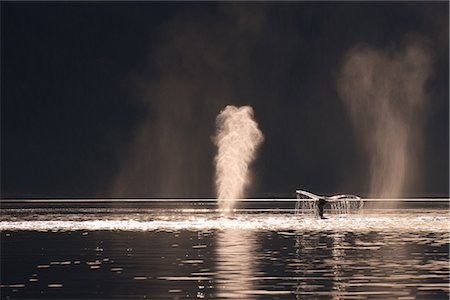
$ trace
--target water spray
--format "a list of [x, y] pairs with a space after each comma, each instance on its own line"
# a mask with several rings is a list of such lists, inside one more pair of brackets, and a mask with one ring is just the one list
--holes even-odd
[[215, 179], [217, 196], [219, 209], [226, 212], [230, 211], [234, 208], [235, 200], [244, 197], [246, 186], [247, 188], [251, 181], [249, 166], [256, 156], [256, 151], [264, 139], [262, 132], [259, 130], [257, 122], [254, 120], [252, 107], [248, 106], [237, 107], [229, 105], [218, 114], [216, 121], [216, 134], [214, 138], [214, 142], [217, 147], [217, 154], [215, 158], [216, 170]]
[[413, 184], [413, 174], [419, 174], [418, 169], [419, 165], [417, 152], [420, 147], [422, 135], [424, 109], [426, 102], [426, 83], [431, 74], [432, 61], [430, 52], [425, 43], [420, 40], [411, 40], [400, 49], [376, 49], [368, 46], [360, 45], [349, 50], [346, 55], [338, 78], [337, 85], [339, 95], [346, 107], [352, 120], [357, 138], [368, 154], [368, 161], [370, 165], [370, 196], [382, 198], [401, 198], [407, 188]]

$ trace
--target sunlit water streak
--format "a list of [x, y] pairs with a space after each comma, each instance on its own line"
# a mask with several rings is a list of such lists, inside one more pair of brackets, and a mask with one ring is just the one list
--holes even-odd
[[311, 230], [324, 231], [362, 232], [373, 231], [401, 231], [412, 232], [416, 231], [437, 232], [449, 232], [449, 216], [438, 211], [398, 213], [376, 213], [337, 215], [329, 215], [327, 220], [321, 220], [312, 216], [288, 214], [282, 214], [270, 212], [262, 213], [235, 213], [234, 215], [226, 216], [209, 209], [193, 210], [188, 210], [188, 213], [178, 210], [166, 210], [162, 213], [149, 210], [144, 212], [128, 211], [118, 213], [113, 210], [89, 209], [82, 210], [83, 214], [73, 214], [64, 210], [51, 213], [52, 210], [39, 209], [34, 212], [31, 208], [26, 215], [22, 210], [19, 218], [16, 210], [3, 210], [0, 225], [0, 230], [66, 231], [83, 230], [151, 231], [196, 230], [221, 230], [234, 229], [264, 231], [294, 230], [299, 231]]

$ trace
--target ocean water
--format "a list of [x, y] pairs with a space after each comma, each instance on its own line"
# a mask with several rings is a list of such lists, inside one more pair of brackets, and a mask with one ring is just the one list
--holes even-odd
[[190, 206], [181, 210], [176, 204], [169, 207], [155, 207], [141, 204], [129, 205], [122, 203], [94, 205], [78, 204], [20, 204], [2, 206], [0, 222], [1, 238], [1, 267], [0, 290], [2, 299], [30, 298], [35, 299], [240, 299], [449, 299], [449, 215], [446, 206], [376, 210], [367, 208], [359, 214], [326, 214], [328, 219], [320, 220], [308, 215], [295, 215], [289, 206], [274, 208], [242, 207], [230, 215], [223, 215], [211, 206]]

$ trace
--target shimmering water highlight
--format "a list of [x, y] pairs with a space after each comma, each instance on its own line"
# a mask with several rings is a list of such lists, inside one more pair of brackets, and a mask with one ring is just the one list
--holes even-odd
[[449, 232], [449, 217], [437, 211], [422, 212], [416, 211], [411, 211], [403, 213], [390, 213], [376, 212], [354, 215], [330, 215], [328, 220], [320, 220], [311, 215], [282, 214], [273, 212], [259, 213], [236, 213], [231, 216], [223, 216], [218, 211], [205, 209], [197, 210], [193, 209], [185, 211], [181, 210], [166, 211], [142, 210], [138, 212], [134, 210], [103, 209], [82, 209], [73, 214], [73, 210], [37, 210], [19, 211], [13, 210], [3, 210], [11, 215], [24, 214], [21, 218], [4, 217], [0, 224], [0, 230], [64, 231], [83, 230], [149, 231], [202, 230], [223, 230], [232, 229], [262, 231], [293, 230], [302, 232], [306, 230], [354, 232], [382, 231], [429, 232]]

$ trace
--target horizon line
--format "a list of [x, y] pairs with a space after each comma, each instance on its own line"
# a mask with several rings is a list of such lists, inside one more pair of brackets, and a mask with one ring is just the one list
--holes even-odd
[[[219, 199], [214, 198], [25, 198], [21, 199], [13, 198], [0, 198], [0, 203], [52, 203], [56, 202], [65, 203], [79, 203], [88, 202], [93, 203], [97, 202], [102, 203], [137, 202], [147, 203], [158, 202], [181, 202], [179, 203], [188, 202], [217, 202]], [[433, 201], [444, 202], [449, 202], [450, 198], [438, 197], [431, 197], [427, 198], [422, 197], [418, 198], [362, 198], [359, 200], [370, 202], [426, 202]], [[281, 198], [241, 198], [239, 199], [221, 199], [219, 200], [229, 200], [237, 202], [296, 202], [300, 200], [303, 201], [315, 201], [311, 199]], [[355, 201], [354, 199], [349, 201]]]

